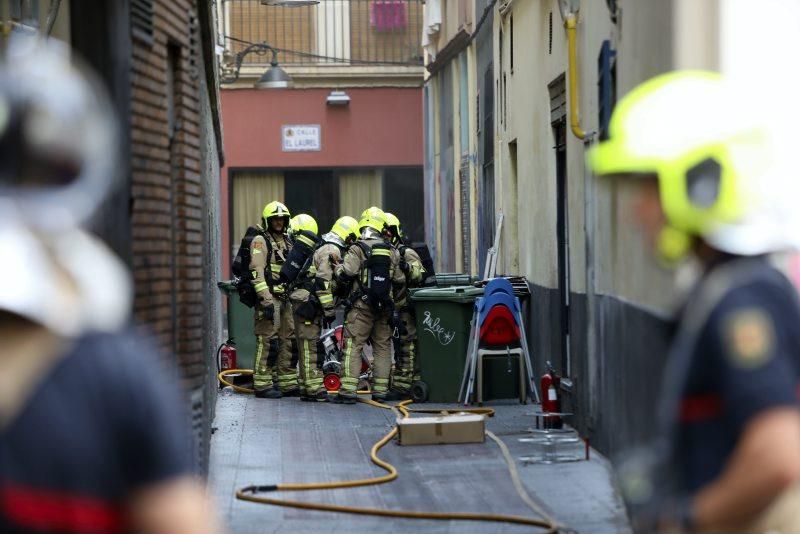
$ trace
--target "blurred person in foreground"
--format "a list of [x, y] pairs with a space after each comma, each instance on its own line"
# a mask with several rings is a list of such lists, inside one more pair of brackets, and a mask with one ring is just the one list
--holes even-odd
[[115, 532], [178, 533], [208, 533], [216, 531], [202, 485], [194, 476], [192, 447], [177, 380], [167, 382], [168, 371], [155, 346], [130, 330], [129, 322], [131, 284], [125, 266], [97, 239], [81, 229], [108, 195], [116, 169], [117, 132], [110, 104], [92, 76], [75, 66], [65, 45], [13, 34], [0, 70], [0, 340], [0, 532], [110, 533]]
[[611, 119], [610, 138], [589, 152], [589, 162], [597, 175], [611, 175], [638, 188], [633, 213], [662, 260], [676, 265], [690, 254], [698, 261], [702, 273], [680, 311], [663, 378], [658, 418], [659, 438], [644, 454], [630, 454], [619, 468], [621, 486], [637, 526], [643, 532], [800, 532], [800, 411], [797, 404], [800, 380], [800, 306], [796, 289], [776, 265], [776, 254], [795, 249], [791, 229], [784, 225], [776, 199], [781, 194], [780, 181], [771, 173], [772, 147], [768, 130], [759, 126], [756, 116], [744, 112], [744, 104], [718, 74], [694, 71], [664, 74], [640, 85], [620, 101]]

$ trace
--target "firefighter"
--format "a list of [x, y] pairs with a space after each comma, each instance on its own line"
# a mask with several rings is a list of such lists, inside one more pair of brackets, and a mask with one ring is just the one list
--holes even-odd
[[[620, 466], [623, 490], [642, 531], [753, 532], [800, 532], [800, 411], [797, 404], [800, 379], [800, 309], [795, 288], [773, 262], [775, 254], [796, 247], [791, 235], [777, 218], [781, 176], [770, 167], [773, 160], [767, 130], [745, 119], [745, 100], [734, 97], [720, 75], [695, 71], [667, 73], [642, 84], [619, 102], [610, 122], [610, 138], [589, 152], [589, 163], [598, 175], [614, 175], [639, 188], [634, 213], [661, 259], [673, 265], [691, 255], [702, 267], [702, 273], [681, 310], [666, 366], [659, 410], [659, 441], [645, 454]], [[659, 495], [660, 488], [672, 489]]]
[[292, 310], [287, 300], [285, 288], [278, 279], [283, 264], [292, 247], [286, 234], [289, 224], [290, 212], [282, 202], [274, 201], [266, 205], [262, 213], [261, 233], [252, 239], [250, 247], [251, 258], [250, 269], [258, 299], [255, 315], [256, 350], [254, 368], [254, 388], [256, 397], [273, 399], [300, 395], [296, 368], [298, 357]]
[[119, 181], [127, 164], [119, 156], [119, 131], [110, 100], [95, 75], [80, 68], [66, 43], [21, 32], [8, 34], [0, 67], [0, 252], [3, 259], [0, 296], [0, 533], [134, 532], [219, 532], [200, 480], [186, 410], [188, 403], [177, 386], [179, 373], [151, 339], [131, 325], [133, 281], [125, 263], [86, 228], [117, 220], [115, 214], [104, 212], [112, 192], [124, 186]]
[[416, 358], [416, 331], [414, 311], [409, 302], [409, 288], [419, 286], [423, 279], [424, 269], [419, 255], [411, 248], [404, 244], [402, 229], [399, 219], [395, 215], [386, 212], [386, 236], [399, 253], [399, 267], [404, 275], [404, 283], [396, 288], [395, 297], [395, 307], [399, 316], [398, 336], [395, 346], [395, 367], [392, 376], [391, 390], [404, 398], [410, 398], [411, 383], [420, 379]]
[[[334, 268], [342, 262], [343, 251], [355, 241], [358, 224], [354, 218], [345, 216], [337, 220], [330, 231], [322, 237], [322, 242], [313, 254], [298, 277], [291, 294], [291, 301], [293, 306], [297, 340], [300, 352], [300, 376], [301, 400], [322, 402], [327, 400], [327, 392], [323, 384], [323, 375], [319, 367], [317, 350], [320, 333], [320, 328], [330, 328], [335, 318], [334, 283]], [[309, 215], [305, 221], [300, 214], [294, 224], [295, 239], [307, 238], [302, 232], [317, 234], [317, 224]]]
[[345, 304], [346, 311], [343, 338], [343, 373], [339, 393], [331, 397], [331, 403], [352, 404], [356, 402], [356, 394], [361, 366], [361, 355], [365, 342], [371, 338], [373, 353], [373, 364], [372, 399], [380, 401], [391, 400], [396, 397], [388, 393], [391, 368], [391, 354], [392, 322], [394, 306], [393, 297], [394, 288], [404, 284], [404, 275], [399, 266], [399, 255], [383, 237], [385, 219], [382, 211], [376, 208], [366, 210], [366, 214], [359, 222], [360, 236], [355, 245], [351, 246], [345, 254], [342, 264], [336, 267], [337, 283], [353, 285]]

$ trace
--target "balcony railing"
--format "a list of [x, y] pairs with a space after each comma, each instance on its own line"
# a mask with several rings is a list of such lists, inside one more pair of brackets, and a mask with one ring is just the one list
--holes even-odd
[[[263, 6], [259, 0], [226, 0], [223, 21], [227, 49], [236, 54], [252, 42], [265, 42], [279, 50], [278, 60], [281, 65], [374, 65], [421, 66], [423, 62], [420, 40], [423, 12], [422, 0], [321, 0], [317, 5], [298, 7]], [[253, 54], [245, 58], [245, 63], [264, 63], [266, 58]]]

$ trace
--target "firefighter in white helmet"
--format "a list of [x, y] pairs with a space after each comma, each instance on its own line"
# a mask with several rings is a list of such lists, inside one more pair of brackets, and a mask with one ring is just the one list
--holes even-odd
[[192, 447], [177, 370], [167, 365], [155, 343], [129, 326], [132, 297], [132, 280], [123, 262], [84, 228], [107, 221], [99, 211], [120, 181], [119, 138], [112, 106], [99, 81], [74, 61], [66, 44], [15, 33], [10, 38], [0, 68], [0, 334], [0, 532], [183, 532], [210, 533], [216, 531], [203, 491], [194, 474], [197, 459]]
[[672, 265], [691, 255], [700, 262], [703, 273], [682, 309], [666, 366], [658, 416], [660, 439], [650, 450], [650, 461], [630, 460], [620, 467], [622, 487], [641, 530], [717, 532], [800, 532], [800, 410], [797, 405], [800, 378], [800, 306], [795, 288], [770, 261], [770, 255], [794, 247], [768, 199], [775, 194], [768, 132], [745, 112], [745, 104], [717, 74], [702, 72], [673, 72], [641, 84], [619, 102], [610, 122], [610, 138], [590, 151], [588, 161], [596, 173], [627, 180], [639, 188], [634, 212], [661, 258]]

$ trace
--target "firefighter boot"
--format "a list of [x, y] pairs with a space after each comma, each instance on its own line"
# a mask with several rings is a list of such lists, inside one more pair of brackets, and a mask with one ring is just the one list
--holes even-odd
[[272, 388], [261, 390], [255, 390], [254, 394], [256, 398], [276, 399], [280, 399], [283, 395], [278, 388], [274, 387], [270, 387]]
[[357, 395], [354, 393], [348, 393], [340, 391], [338, 393], [328, 394], [328, 401], [334, 404], [355, 404], [357, 401]]
[[329, 402], [329, 397], [327, 392], [323, 390], [324, 391], [317, 391], [316, 393], [310, 394], [307, 393], [301, 396], [299, 400], [309, 402]]

